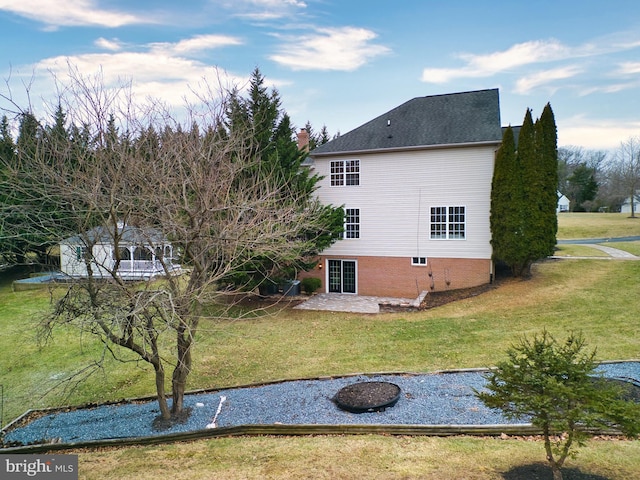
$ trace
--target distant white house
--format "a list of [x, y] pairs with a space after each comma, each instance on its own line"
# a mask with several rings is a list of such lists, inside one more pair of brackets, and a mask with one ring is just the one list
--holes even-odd
[[[631, 197], [628, 197], [621, 206], [621, 213], [632, 213], [632, 206]], [[633, 213], [639, 213], [640, 207], [640, 195], [636, 194], [633, 199]]]
[[558, 191], [557, 194], [558, 198], [557, 211], [558, 213], [563, 212], [567, 212], [569, 211], [570, 203], [569, 199], [563, 194], [562, 193]]
[[96, 227], [88, 231], [63, 240], [60, 244], [60, 257], [61, 271], [66, 275], [73, 278], [86, 278], [90, 276], [101, 278], [110, 278], [115, 275], [125, 280], [139, 280], [180, 273], [180, 265], [173, 263], [173, 247], [157, 229], [143, 229], [119, 223], [116, 227]]

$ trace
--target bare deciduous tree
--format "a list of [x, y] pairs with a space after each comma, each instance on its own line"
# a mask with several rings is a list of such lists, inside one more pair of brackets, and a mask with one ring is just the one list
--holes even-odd
[[640, 137], [630, 137], [629, 139], [621, 143], [619, 147], [615, 152], [608, 169], [608, 176], [611, 187], [616, 192], [620, 198], [630, 198], [631, 204], [631, 217], [636, 217], [635, 212], [637, 208], [635, 204], [635, 197], [640, 187]]
[[[85, 78], [71, 68], [68, 82], [57, 101], [71, 121], [90, 130], [90, 143], [67, 137], [57, 142], [43, 130], [33, 153], [18, 152], [18, 162], [5, 166], [15, 198], [31, 210], [30, 218], [61, 240], [71, 235], [83, 245], [77, 252], [85, 276], [62, 290], [56, 289], [54, 309], [43, 324], [47, 333], [60, 324], [73, 324], [100, 337], [106, 346], [117, 356], [118, 346], [133, 352], [154, 367], [157, 393], [162, 417], [168, 419], [184, 412], [183, 400], [192, 359], [195, 336], [205, 307], [216, 303], [230, 274], [252, 267], [254, 257], [268, 258], [275, 268], [315, 254], [317, 236], [329, 234], [327, 209], [309, 196], [289, 187], [277, 174], [271, 174], [256, 154], [251, 131], [228, 131], [223, 128], [227, 94], [223, 89], [188, 109], [188, 119], [179, 123], [159, 102], [149, 102], [144, 106], [134, 103], [126, 85], [116, 91], [104, 87], [100, 77]], [[152, 281], [130, 282], [122, 275], [125, 263], [132, 260], [124, 247], [127, 228], [135, 228], [139, 247], [161, 267], [161, 275]], [[167, 241], [179, 255], [181, 267], [164, 251]], [[171, 368], [171, 407], [165, 389], [165, 376]], [[109, 252], [104, 258], [95, 254], [98, 243]], [[56, 209], [38, 209], [38, 205], [56, 205]]]

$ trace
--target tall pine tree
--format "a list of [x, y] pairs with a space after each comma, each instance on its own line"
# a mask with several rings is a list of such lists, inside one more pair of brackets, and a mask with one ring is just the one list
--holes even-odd
[[524, 219], [523, 210], [520, 206], [523, 202], [521, 178], [517, 159], [514, 132], [510, 125], [504, 132], [502, 144], [497, 153], [492, 183], [491, 212], [490, 220], [492, 235], [492, 242], [494, 260], [503, 262], [508, 265], [514, 270], [518, 270], [519, 260], [523, 247], [523, 225]]
[[552, 255], [556, 246], [557, 224], [557, 210], [558, 196], [557, 192], [558, 178], [558, 166], [557, 131], [554, 114], [548, 102], [536, 124], [536, 140], [540, 165], [541, 177], [543, 181], [540, 194], [541, 201], [540, 206], [544, 220], [544, 241], [546, 245], [546, 256]]
[[[279, 94], [276, 89], [269, 90], [265, 85], [265, 78], [257, 67], [251, 74], [248, 95], [244, 98], [239, 91], [232, 92], [227, 113], [226, 127], [230, 133], [246, 132], [246, 136], [252, 143], [243, 147], [250, 149], [256, 160], [256, 168], [247, 174], [254, 176], [276, 177], [283, 187], [282, 192], [288, 198], [282, 198], [283, 205], [295, 200], [301, 209], [308, 208], [318, 201], [312, 197], [320, 178], [302, 166], [307, 154], [305, 150], [298, 150], [295, 131], [288, 114], [282, 109]], [[297, 272], [315, 265], [315, 255], [335, 241], [339, 236], [343, 227], [343, 212], [341, 208], [315, 205], [319, 212], [319, 225], [322, 225], [321, 231], [305, 232], [304, 236], [315, 239], [315, 245], [307, 253], [306, 258], [293, 258], [285, 265], [281, 262], [277, 265], [269, 258], [251, 256], [244, 271], [236, 272], [230, 280], [237, 285], [244, 284], [250, 288], [281, 277], [289, 279], [295, 278]]]

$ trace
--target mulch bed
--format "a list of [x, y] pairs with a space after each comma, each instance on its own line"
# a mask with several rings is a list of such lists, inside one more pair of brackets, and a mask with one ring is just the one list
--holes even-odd
[[371, 382], [361, 382], [349, 385], [340, 389], [332, 400], [342, 409], [355, 413], [360, 413], [376, 411], [384, 411], [385, 408], [393, 406], [399, 398], [400, 392], [400, 388], [395, 384], [388, 382], [373, 381]]
[[426, 296], [420, 308], [427, 309], [437, 307], [449, 303], [477, 296], [481, 294], [494, 289], [498, 287], [494, 283], [471, 288], [446, 291], [429, 292]]

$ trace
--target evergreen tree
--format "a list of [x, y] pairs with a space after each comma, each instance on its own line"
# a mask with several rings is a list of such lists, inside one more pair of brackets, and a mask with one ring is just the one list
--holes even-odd
[[561, 468], [576, 445], [580, 445], [587, 436], [585, 432], [588, 428], [608, 429], [614, 427], [635, 438], [640, 431], [640, 404], [624, 399], [631, 389], [631, 385], [626, 389], [597, 376], [597, 364], [594, 352], [585, 351], [586, 344], [581, 335], [572, 334], [563, 342], [558, 342], [545, 330], [541, 335], [529, 340], [525, 337], [507, 351], [508, 360], [500, 362], [487, 376], [487, 387], [482, 391], [476, 391], [476, 395], [487, 407], [500, 409], [508, 419], [530, 419], [531, 423], [542, 430], [546, 455], [555, 480], [562, 480]]
[[8, 119], [5, 114], [0, 122], [0, 263], [15, 262], [16, 244], [15, 246], [16, 239], [11, 228], [11, 219], [16, 213], [15, 203], [12, 197], [11, 189], [7, 182], [9, 171], [15, 164], [16, 148], [14, 141], [11, 135], [9, 123]]
[[309, 149], [310, 151], [323, 144], [331, 140], [326, 125], [323, 125], [322, 129], [317, 133], [315, 132], [311, 123], [308, 120], [304, 127], [307, 132], [309, 136]]
[[587, 166], [586, 163], [581, 163], [574, 169], [572, 174], [568, 177], [567, 182], [568, 185], [567, 194], [572, 201], [572, 211], [585, 211], [584, 203], [589, 202], [594, 200], [598, 191], [598, 183], [595, 178], [595, 170]]
[[[12, 261], [21, 264], [25, 262], [27, 253], [45, 242], [46, 236], [46, 227], [36, 231], [29, 226], [48, 224], [33, 213], [39, 209], [38, 200], [32, 196], [30, 175], [37, 174], [29, 167], [39, 148], [38, 144], [42, 138], [42, 130], [35, 116], [29, 112], [24, 112], [20, 117], [13, 165], [8, 166], [7, 173], [10, 177], [11, 188], [4, 191], [9, 197], [8, 203], [12, 205], [10, 213], [4, 220], [4, 229], [7, 235], [11, 240], [7, 245]], [[20, 205], [19, 209], [14, 207]]]
[[251, 75], [247, 98], [242, 97], [238, 91], [232, 92], [227, 111], [226, 127], [231, 135], [243, 132], [248, 143], [239, 148], [249, 148], [256, 160], [254, 168], [246, 174], [263, 178], [275, 176], [282, 185], [282, 204], [286, 205], [293, 201], [298, 203], [300, 209], [311, 208], [318, 209], [320, 231], [308, 232], [304, 235], [315, 239], [314, 245], [310, 247], [305, 258], [293, 258], [286, 262], [274, 262], [272, 258], [259, 257], [249, 254], [244, 270], [236, 272], [229, 280], [237, 285], [244, 284], [251, 288], [264, 282], [279, 277], [295, 278], [297, 272], [314, 266], [316, 261], [311, 261], [312, 257], [338, 238], [343, 227], [343, 216], [342, 209], [329, 206], [320, 207], [313, 197], [319, 178], [301, 165], [308, 153], [298, 149], [296, 133], [289, 116], [281, 107], [281, 101], [277, 89], [269, 90], [265, 85], [265, 78], [257, 67]]
[[524, 217], [521, 178], [516, 154], [514, 130], [509, 126], [504, 132], [502, 144], [497, 153], [492, 184], [490, 226], [491, 224], [493, 254], [494, 260], [501, 261], [508, 265], [516, 274], [519, 269], [520, 258], [524, 245], [523, 227]]
[[521, 172], [523, 196], [523, 208], [526, 212], [526, 220], [524, 224], [523, 233], [527, 246], [526, 250], [522, 252], [522, 269], [520, 274], [527, 274], [533, 261], [546, 255], [546, 245], [544, 241], [544, 219], [541, 206], [542, 202], [541, 193], [543, 189], [544, 181], [542, 177], [542, 167], [539, 157], [538, 146], [536, 140], [536, 127], [532, 118], [531, 110], [528, 108], [519, 134], [517, 154]]
[[557, 205], [558, 163], [557, 130], [553, 110], [547, 102], [539, 119], [536, 123], [536, 141], [540, 166], [539, 173], [542, 181], [540, 195], [541, 216], [544, 222], [543, 232], [547, 250], [542, 255], [548, 256], [553, 254], [556, 245], [557, 225]]

